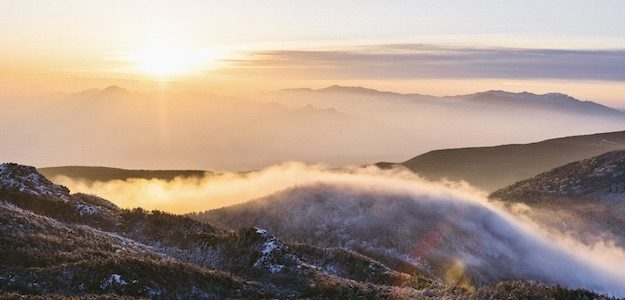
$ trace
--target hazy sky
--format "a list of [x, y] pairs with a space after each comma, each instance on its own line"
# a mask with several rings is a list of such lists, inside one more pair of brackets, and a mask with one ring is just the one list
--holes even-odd
[[5, 84], [0, 89], [0, 94], [67, 90], [115, 84], [140, 88], [165, 81], [187, 88], [222, 91], [263, 90], [301, 86], [319, 87], [333, 83], [359, 85], [402, 91], [438, 94], [456, 94], [488, 89], [527, 90], [538, 92], [558, 91], [570, 93], [581, 98], [597, 99], [612, 105], [625, 107], [625, 1], [613, 1], [316, 1], [18, 1], [0, 0], [0, 78]]

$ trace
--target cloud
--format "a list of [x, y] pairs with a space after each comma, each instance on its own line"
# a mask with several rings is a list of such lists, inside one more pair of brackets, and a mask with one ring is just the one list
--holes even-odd
[[[288, 162], [256, 171], [241, 173], [230, 173], [208, 174], [203, 178], [191, 177], [187, 178], [179, 177], [170, 180], [133, 178], [125, 180], [97, 181], [87, 181], [59, 175], [51, 179], [56, 183], [65, 185], [73, 192], [93, 193], [109, 200], [124, 208], [141, 207], [148, 209], [159, 209], [177, 213], [183, 213], [208, 210], [240, 203], [273, 194], [291, 187], [325, 182], [357, 184], [364, 181], [368, 182], [370, 186], [362, 189], [374, 188], [387, 189], [394, 187], [401, 189], [406, 187], [405, 181], [425, 181], [408, 170], [402, 169], [381, 170], [376, 167], [349, 167], [342, 169], [333, 169], [325, 165], [309, 165], [298, 162]], [[444, 182], [439, 184], [455, 187], [445, 192], [470, 193], [483, 194], [465, 183]]]
[[366, 80], [383, 79], [542, 79], [620, 81], [625, 81], [625, 50], [576, 50], [497, 48], [460, 48], [413, 44], [397, 44], [393, 45], [369, 46], [337, 50], [317, 51], [277, 50], [261, 51], [250, 54], [251, 59], [233, 60], [235, 70], [244, 70], [271, 76], [281, 76], [287, 73], [291, 74], [295, 73], [306, 78], [339, 80], [352, 79]]
[[[326, 243], [335, 229], [350, 247], [385, 248], [387, 253], [394, 252], [398, 255], [415, 255], [422, 258], [432, 257], [432, 249], [436, 249], [438, 258], [457, 261], [450, 269], [461, 269], [486, 279], [535, 279], [558, 283], [571, 287], [584, 287], [607, 293], [625, 294], [622, 284], [625, 280], [625, 251], [610, 241], [602, 241], [591, 245], [582, 243], [567, 235], [548, 230], [526, 217], [527, 207], [518, 207], [508, 210], [488, 200], [484, 193], [463, 183], [444, 182], [429, 182], [406, 170], [383, 170], [373, 167], [356, 167], [338, 170], [319, 165], [307, 165], [299, 163], [286, 163], [254, 172], [208, 175], [203, 178], [177, 178], [171, 181], [136, 179], [95, 182], [75, 181], [66, 177], [56, 177], [54, 181], [67, 185], [71, 190], [98, 194], [124, 207], [156, 208], [176, 212], [199, 211], [232, 205], [267, 196], [263, 199], [254, 201], [244, 212], [254, 213], [254, 205], [266, 209], [257, 214], [282, 227], [269, 228], [281, 237], [295, 239], [287, 233], [298, 234], [322, 226]], [[240, 223], [261, 222], [253, 214], [235, 221]], [[373, 230], [384, 230], [385, 234], [375, 234]], [[321, 242], [318, 237], [312, 242]], [[278, 206], [270, 206], [277, 201]]]

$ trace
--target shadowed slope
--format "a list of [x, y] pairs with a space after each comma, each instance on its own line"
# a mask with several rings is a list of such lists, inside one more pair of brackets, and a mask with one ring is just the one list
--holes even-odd
[[448, 149], [432, 151], [413, 158], [400, 164], [421, 175], [432, 180], [447, 178], [451, 180], [464, 180], [475, 186], [488, 191], [493, 191], [515, 182], [538, 174], [564, 164], [578, 160], [592, 157], [609, 151], [625, 149], [625, 131], [558, 138], [530, 144], [517, 144], [487, 147]]

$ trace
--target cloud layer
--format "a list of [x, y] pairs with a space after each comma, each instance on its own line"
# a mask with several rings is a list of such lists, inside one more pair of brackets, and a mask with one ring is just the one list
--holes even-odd
[[496, 48], [458, 48], [415, 44], [398, 44], [394, 45], [370, 46], [338, 50], [284, 51], [280, 50], [255, 52], [250, 59], [236, 61], [236, 69], [260, 73], [269, 76], [279, 76], [286, 72], [313, 79], [321, 78], [338, 80], [347, 79], [371, 80], [378, 79], [550, 79], [573, 80], [625, 81], [625, 50], [571, 50]]

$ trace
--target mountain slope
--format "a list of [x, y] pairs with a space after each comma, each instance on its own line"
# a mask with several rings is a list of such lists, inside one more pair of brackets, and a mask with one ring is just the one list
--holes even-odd
[[[262, 298], [285, 298], [318, 297], [322, 295], [343, 295], [348, 298], [360, 297], [413, 297], [420, 293], [414, 287], [433, 284], [428, 279], [420, 279], [392, 270], [369, 258], [345, 251], [341, 258], [355, 264], [348, 264], [332, 257], [324, 249], [312, 247], [308, 249], [308, 256], [317, 258], [320, 266], [302, 256], [266, 231], [254, 228], [226, 231], [189, 218], [155, 211], [149, 212], [140, 209], [124, 210], [105, 200], [90, 195], [74, 194], [44, 179], [34, 168], [12, 164], [3, 164], [0, 173], [0, 225], [3, 233], [1, 251], [3, 256], [1, 277], [11, 279], [5, 284], [0, 284], [0, 294], [7, 292], [79, 295], [108, 293], [157, 298], [186, 298], [215, 299], [227, 297]], [[78, 205], [90, 205], [89, 214], [79, 214], [84, 209]], [[124, 258], [116, 258], [128, 247], [132, 248]], [[79, 247], [80, 251], [63, 255], [73, 247]], [[51, 193], [58, 190], [63, 192], [57, 196]], [[159, 280], [151, 279], [159, 275]]]
[[52, 293], [68, 295], [100, 294], [107, 293], [141, 297], [165, 298], [184, 297], [203, 299], [212, 299], [226, 297], [267, 297], [260, 285], [243, 281], [225, 273], [204, 269], [167, 258], [145, 246], [124, 238], [87, 227], [66, 225], [52, 219], [34, 214], [0, 200], [0, 254], [2, 258], [0, 272], [0, 294], [7, 292], [15, 292], [25, 294], [45, 294]]
[[625, 201], [625, 150], [610, 152], [591, 158], [580, 161], [573, 162], [540, 174], [527, 180], [523, 180], [491, 194], [492, 198], [511, 199], [529, 203], [541, 201], [544, 199], [557, 200], [558, 198], [573, 197], [583, 198], [584, 197], [604, 199], [620, 198]]
[[522, 181], [516, 183], [492, 193], [490, 198], [511, 203], [521, 202], [533, 209], [527, 213], [537, 220], [553, 228], [575, 235], [579, 238], [590, 243], [605, 240], [611, 240], [625, 247], [625, 151], [613, 151], [591, 158], [567, 164]]
[[[623, 279], [608, 279], [603, 271], [595, 270], [583, 260], [552, 244], [545, 238], [529, 234], [500, 212], [487, 205], [459, 195], [448, 194], [442, 191], [424, 189], [419, 192], [405, 188], [394, 191], [380, 191], [375, 188], [361, 188], [347, 184], [341, 185], [320, 184], [293, 188], [273, 195], [246, 203], [207, 212], [194, 217], [227, 228], [234, 228], [253, 225], [265, 227], [283, 240], [311, 244], [321, 247], [344, 247], [373, 257], [392, 267], [409, 272], [414, 271], [431, 276], [440, 281], [450, 280], [464, 286], [482, 286], [504, 280], [531, 280], [587, 287], [618, 282]], [[584, 276], [570, 276], [570, 274], [584, 274]], [[599, 275], [602, 279], [589, 279]]]
[[[447, 178], [451, 180], [464, 180], [475, 186], [488, 191], [493, 191], [523, 179], [531, 177], [561, 165], [578, 160], [595, 156], [609, 151], [625, 149], [625, 131], [615, 132], [552, 139], [530, 144], [514, 144], [498, 146], [436, 150], [415, 157], [400, 164], [411, 170], [431, 180], [438, 180], [442, 178]], [[384, 163], [379, 165], [385, 167], [390, 165]]]

